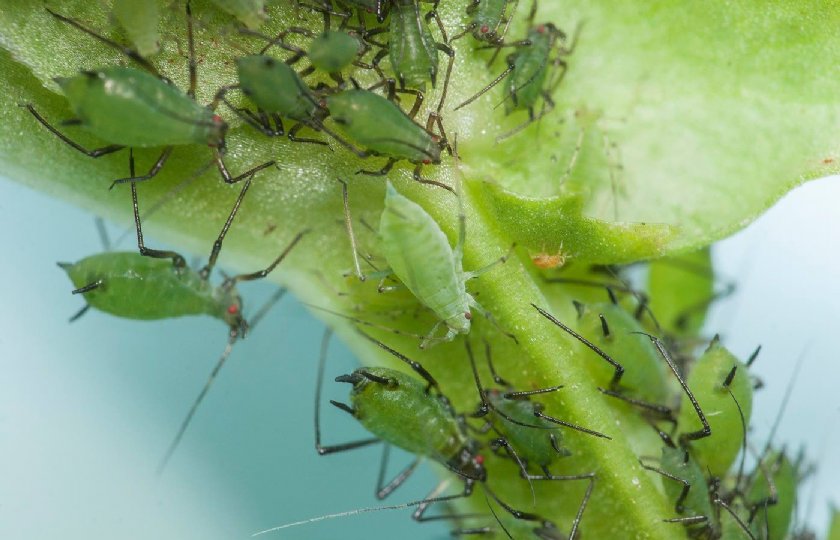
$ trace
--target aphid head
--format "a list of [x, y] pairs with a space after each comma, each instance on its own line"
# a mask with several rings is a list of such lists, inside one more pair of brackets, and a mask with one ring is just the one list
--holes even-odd
[[208, 139], [208, 146], [216, 148], [223, 154], [226, 148], [225, 139], [228, 125], [221, 116], [217, 114], [213, 114], [209, 128]]
[[472, 313], [468, 310], [467, 310], [462, 313], [460, 313], [445, 320], [447, 328], [458, 333], [465, 334], [469, 333], [471, 326]]
[[456, 463], [450, 462], [450, 466], [454, 465], [453, 470], [458, 474], [466, 479], [481, 482], [486, 482], [487, 474], [484, 464], [484, 456], [475, 452], [471, 447], [463, 447], [456, 458]]
[[223, 319], [230, 329], [231, 335], [241, 338], [245, 337], [248, 331], [248, 325], [242, 313], [242, 302], [240, 297], [235, 294], [228, 294], [222, 303], [224, 307]]

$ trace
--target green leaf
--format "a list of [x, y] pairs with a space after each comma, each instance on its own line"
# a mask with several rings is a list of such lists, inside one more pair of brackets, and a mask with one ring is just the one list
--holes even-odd
[[[564, 80], [553, 97], [558, 106], [538, 123], [497, 145], [495, 138], [525, 121], [525, 113], [504, 117], [500, 88], [458, 111], [453, 110], [504, 69], [502, 60], [487, 68], [488, 51], [475, 52], [471, 36], [453, 43], [457, 58], [443, 117], [451, 142], [457, 141], [461, 160], [423, 169], [430, 178], [450, 184], [463, 172], [468, 228], [464, 267], [475, 270], [506, 252], [514, 241], [530, 251], [562, 248], [572, 260], [613, 263], [656, 257], [703, 246], [740, 228], [801, 181], [837, 171], [839, 100], [833, 75], [840, 42], [837, 9], [820, 2], [774, 3], [739, 1], [718, 4], [588, 1], [542, 3], [537, 17], [572, 32], [581, 23], [579, 39]], [[373, 284], [342, 277], [352, 262], [344, 229], [338, 176], [350, 181], [350, 200], [363, 251], [377, 255], [376, 238], [357, 223], [376, 223], [383, 201], [383, 179], [354, 175], [358, 169], [379, 167], [382, 159], [359, 160], [334, 143], [332, 151], [279, 138], [272, 141], [235, 122], [229, 133], [227, 162], [233, 173], [274, 158], [278, 169], [259, 174], [226, 242], [222, 262], [243, 270], [262, 268], [304, 227], [314, 231], [271, 278], [289, 285], [303, 301], [424, 335], [435, 323], [429, 316], [389, 318], [377, 312], [396, 309], [411, 312], [417, 305], [407, 294], [379, 295]], [[553, 415], [611, 434], [612, 442], [568, 432], [573, 457], [563, 461], [563, 473], [597, 472], [599, 480], [581, 526], [587, 537], [675, 538], [683, 529], [660, 521], [674, 513], [657, 480], [638, 466], [639, 445], [621, 433], [611, 404], [596, 389], [569, 339], [531, 310], [529, 303], [547, 306], [563, 321], [575, 319], [568, 295], [536, 278], [529, 258], [519, 251], [507, 264], [484, 275], [473, 289], [502, 326], [519, 336], [518, 348], [481, 321], [475, 331], [491, 340], [500, 370], [517, 386], [566, 384], [564, 391], [543, 400]], [[0, 163], [6, 176], [128, 224], [129, 196], [126, 189], [107, 190], [111, 180], [127, 175], [126, 159], [120, 153], [94, 160], [73, 151], [38, 124], [19, 104], [32, 103], [43, 116], [56, 124], [70, 113], [51, 78], [129, 61], [115, 51], [48, 15], [39, 3], [9, 0], [0, 12], [0, 61]], [[237, 193], [212, 171], [199, 176], [147, 221], [148, 227], [185, 250], [207, 253]], [[234, 35], [232, 18], [197, 0], [193, 3], [199, 64], [198, 100], [206, 104], [220, 86], [236, 81], [232, 58], [261, 48], [261, 41]], [[382, 338], [423, 363], [439, 379], [458, 410], [470, 411], [477, 401], [460, 341], [417, 352], [417, 340], [381, 332]], [[182, 6], [161, 0], [161, 53], [153, 59], [165, 75], [186, 89], [185, 39]], [[211, 160], [207, 147], [178, 148], [157, 179], [139, 186], [141, 208], [147, 208]], [[398, 165], [389, 177], [402, 192], [426, 208], [455, 241], [458, 205], [449, 192], [413, 183], [410, 166]], [[567, 531], [584, 488], [539, 485], [537, 509]], [[511, 503], [530, 510], [530, 493], [509, 463], [490, 457], [491, 485]], [[49, 5], [121, 41], [103, 2], [67, 1]], [[320, 26], [320, 16], [285, 6], [274, 6], [262, 31], [270, 35], [289, 25]], [[346, 321], [328, 316], [366, 364], [385, 362], [383, 354], [357, 338]], [[439, 13], [451, 35], [463, 22], [463, 3], [443, 0]], [[520, 2], [508, 39], [524, 35], [526, 2]], [[68, 126], [67, 133], [89, 148], [108, 143]], [[160, 149], [136, 151], [140, 171], [152, 165]], [[356, 73], [363, 83], [375, 82], [371, 73]], [[439, 89], [426, 95], [426, 103], [437, 103]]]

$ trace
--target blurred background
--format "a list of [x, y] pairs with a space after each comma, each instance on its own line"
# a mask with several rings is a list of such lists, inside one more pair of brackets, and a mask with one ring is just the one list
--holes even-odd
[[[287, 295], [235, 350], [163, 475], [156, 476], [156, 466], [227, 341], [226, 328], [216, 320], [201, 317], [152, 322], [127, 321], [92, 310], [73, 325], [66, 320], [84, 305], [55, 261], [75, 261], [102, 250], [92, 216], [69, 205], [0, 179], [0, 237], [2, 241], [0, 332], [0, 539], [182, 538], [237, 539], [276, 525], [325, 514], [380, 504], [373, 496], [380, 455], [378, 447], [319, 458], [313, 447], [313, 389], [323, 325]], [[803, 491], [800, 512], [820, 532], [827, 526], [829, 502], [840, 503], [839, 366], [835, 344], [840, 316], [840, 250], [835, 249], [840, 232], [840, 183], [831, 177], [799, 187], [744, 231], [716, 245], [713, 256], [720, 278], [737, 282], [736, 294], [713, 306], [706, 333], [719, 332], [732, 351], [744, 359], [759, 343], [764, 346], [753, 371], [765, 381], [765, 388], [756, 394], [750, 441], [759, 447], [768, 436], [799, 357], [804, 361], [774, 440], [794, 451], [804, 444], [812, 461], [819, 461], [819, 473]], [[406, 510], [325, 521], [264, 536], [291, 539], [334, 538], [388, 539], [449, 537], [445, 523], [413, 525]], [[331, 407], [324, 412], [324, 444], [332, 444], [366, 436], [347, 416]], [[422, 498], [437, 480], [425, 467], [391, 498], [394, 503]], [[333, 376], [353, 370], [357, 362], [339, 342], [333, 341], [327, 373]], [[246, 304], [252, 308], [277, 289], [268, 282], [243, 285]], [[346, 399], [346, 387], [326, 383], [324, 399]], [[395, 472], [404, 456], [394, 453], [391, 464]], [[130, 235], [118, 248], [135, 249]], [[112, 239], [124, 229], [111, 223]]]

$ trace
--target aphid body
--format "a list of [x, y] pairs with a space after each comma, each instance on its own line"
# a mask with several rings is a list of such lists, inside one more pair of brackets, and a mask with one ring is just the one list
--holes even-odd
[[476, 480], [483, 480], [486, 473], [476, 457], [473, 443], [466, 435], [446, 399], [427, 391], [427, 385], [415, 378], [393, 369], [377, 367], [360, 368], [349, 375], [336, 378], [340, 382], [348, 382], [354, 384], [350, 398], [355, 417], [365, 428], [378, 437], [413, 454], [429, 457], [466, 476]]
[[439, 66], [437, 44], [429, 29], [427, 24], [423, 24], [418, 0], [393, 0], [390, 16], [390, 27], [389, 56], [392, 68], [401, 87], [417, 88], [423, 90], [427, 81], [435, 85]]
[[261, 26], [267, 17], [265, 10], [265, 0], [211, 0], [212, 3], [224, 11], [232, 15], [250, 29], [255, 30]]
[[318, 120], [321, 109], [318, 100], [309, 88], [292, 68], [285, 63], [265, 55], [252, 55], [239, 58], [236, 60], [239, 83], [242, 90], [259, 108], [269, 113], [274, 113], [301, 122], [312, 123]]
[[326, 30], [315, 38], [310, 44], [307, 55], [313, 66], [327, 73], [336, 73], [349, 66], [358, 56], [362, 45], [357, 37], [345, 31]]
[[89, 305], [104, 312], [123, 318], [149, 320], [206, 314], [221, 320], [238, 333], [245, 330], [245, 322], [241, 312], [241, 301], [235, 287], [213, 287], [194, 270], [187, 267], [176, 267], [169, 259], [157, 259], [145, 256], [137, 252], [106, 252], [87, 257], [73, 264], [60, 263], [77, 289], [101, 280], [102, 285], [85, 293], [85, 298]]
[[112, 13], [136, 48], [138, 53], [142, 56], [147, 56], [155, 53], [159, 50], [158, 15], [157, 2], [153, 1], [142, 2], [135, 0], [113, 0]]
[[472, 20], [466, 30], [472, 33], [473, 37], [477, 40], [482, 41], [495, 42], [501, 40], [505, 31], [499, 32], [500, 27], [506, 22], [505, 15], [508, 4], [517, 2], [519, 0], [473, 0], [471, 4], [467, 7], [467, 13], [472, 14]]
[[538, 98], [543, 94], [545, 82], [548, 76], [549, 56], [557, 37], [565, 35], [551, 23], [537, 25], [530, 29], [525, 40], [530, 45], [523, 45], [511, 56], [513, 68], [507, 82], [508, 99], [506, 101], [506, 112], [509, 113], [515, 110], [532, 109], [535, 105]]
[[[747, 373], [747, 367], [715, 339], [693, 366], [686, 381], [706, 415], [713, 436], [691, 442], [691, 453], [700, 465], [714, 476], [723, 477], [741, 450], [743, 440], [737, 435], [743, 432], [741, 413], [744, 424], [748, 425], [752, 407], [752, 385]], [[678, 423], [682, 433], [694, 431], [700, 427], [700, 423], [694, 414], [688, 396], [684, 393]], [[727, 376], [731, 373], [735, 370], [731, 379]]]
[[388, 164], [376, 174], [386, 174], [396, 161], [404, 159], [416, 164], [414, 175], [416, 180], [426, 183], [432, 182], [420, 178], [420, 170], [423, 164], [440, 164], [441, 151], [445, 144], [441, 138], [415, 122], [395, 104], [384, 97], [367, 90], [359, 89], [352, 89], [325, 97], [325, 101], [331, 118], [353, 142], [362, 147], [361, 156], [372, 155], [381, 155], [389, 158]]
[[381, 218], [379, 230], [383, 253], [392, 271], [424, 306], [430, 308], [448, 329], [444, 341], [451, 341], [456, 335], [469, 333], [472, 319], [470, 308], [475, 306], [476, 302], [466, 290], [468, 275], [462, 269], [462, 254], [460, 245], [453, 251], [447, 238], [435, 220], [420, 206], [397, 192], [389, 182], [386, 186], [385, 207]]
[[227, 125], [222, 119], [173, 86], [144, 71], [129, 67], [108, 67], [92, 72], [84, 72], [73, 77], [56, 79], [82, 127], [93, 134], [113, 144], [136, 147], [152, 147], [203, 144], [218, 148], [223, 147]]

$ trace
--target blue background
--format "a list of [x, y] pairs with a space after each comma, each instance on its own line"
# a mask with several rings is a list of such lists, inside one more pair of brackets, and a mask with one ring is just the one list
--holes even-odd
[[[0, 182], [0, 237], [2, 241], [0, 332], [0, 539], [157, 538], [247, 539], [252, 533], [281, 523], [379, 503], [372, 496], [380, 454], [377, 447], [320, 458], [313, 449], [312, 404], [316, 362], [323, 326], [288, 296], [234, 352], [163, 476], [155, 476], [156, 465], [225, 344], [226, 329], [212, 318], [197, 318], [151, 323], [123, 320], [93, 311], [71, 326], [66, 319], [83, 305], [55, 261], [74, 261], [101, 250], [91, 215], [8, 182]], [[819, 529], [826, 524], [828, 501], [840, 502], [840, 459], [837, 454], [840, 365], [835, 340], [840, 313], [840, 253], [835, 247], [840, 236], [839, 184], [829, 178], [796, 191], [743, 232], [717, 246], [714, 253], [722, 277], [737, 279], [738, 293], [715, 307], [707, 328], [720, 332], [732, 351], [744, 357], [760, 342], [765, 347], [755, 368], [768, 387], [757, 395], [751, 440], [759, 447], [766, 437], [798, 357], [804, 354], [804, 364], [776, 438], [792, 449], [806, 443], [812, 458], [821, 462], [815, 491], [809, 485], [803, 496], [815, 502], [802, 510]], [[264, 538], [448, 538], [444, 524], [413, 525], [403, 511], [370, 514], [294, 528]], [[324, 442], [340, 442], [365, 435], [345, 414], [326, 409]], [[392, 499], [402, 502], [422, 497], [436, 480], [426, 468]], [[329, 374], [348, 372], [356, 363], [340, 343], [334, 341]], [[252, 283], [242, 288], [249, 306], [273, 292], [273, 285]], [[347, 388], [327, 384], [326, 398], [341, 399]], [[132, 250], [131, 238], [119, 247]], [[112, 237], [122, 230], [111, 225]]]

